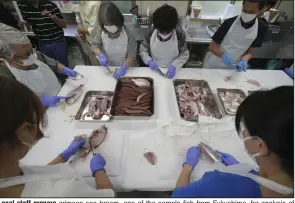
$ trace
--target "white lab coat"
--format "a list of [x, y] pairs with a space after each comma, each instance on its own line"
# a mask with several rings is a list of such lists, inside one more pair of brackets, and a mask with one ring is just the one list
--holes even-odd
[[[220, 45], [220, 49], [225, 52], [231, 55], [235, 64], [237, 64], [239, 61], [241, 57], [249, 48], [255, 39], [256, 39], [258, 31], [258, 19], [255, 20], [255, 24], [250, 28], [249, 29], [245, 29], [241, 24], [240, 20], [240, 16], [238, 16], [225, 36], [221, 44]], [[223, 63], [222, 59], [211, 52], [208, 52], [205, 58], [203, 68], [213, 69], [224, 68], [228, 69], [232, 69], [234, 67], [228, 66], [227, 66]]]
[[82, 177], [78, 174], [67, 164], [56, 164], [58, 165], [46, 166], [22, 166], [21, 168], [24, 174], [23, 176], [14, 177], [0, 180], [0, 188], [4, 188], [21, 184], [25, 184], [21, 197], [81, 197], [108, 197], [110, 198], [115, 197], [114, 191], [110, 189], [103, 189], [99, 190], [88, 185]]

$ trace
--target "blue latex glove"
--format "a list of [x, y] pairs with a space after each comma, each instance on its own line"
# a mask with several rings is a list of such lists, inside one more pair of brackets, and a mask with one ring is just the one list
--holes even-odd
[[85, 143], [87, 141], [83, 140], [74, 140], [67, 149], [60, 154], [60, 156], [62, 156], [66, 161], [70, 159], [69, 158], [75, 154]]
[[242, 72], [243, 70], [245, 73], [248, 67], [248, 61], [244, 60], [240, 60], [236, 66], [235, 69], [236, 67], [237, 72]]
[[147, 63], [149, 66], [153, 71], [157, 71], [158, 70], [158, 66], [154, 61], [150, 59], [150, 60], [147, 61]]
[[173, 78], [175, 75], [176, 71], [176, 67], [174, 65], [170, 64], [168, 70], [167, 75], [169, 79]]
[[234, 165], [239, 163], [232, 155], [221, 152], [217, 150], [216, 151], [217, 153], [221, 155], [221, 163], [222, 163], [227, 166]]
[[125, 75], [127, 70], [127, 66], [124, 64], [120, 67], [121, 68], [117, 70], [114, 74], [114, 78], [117, 79]]
[[105, 160], [102, 156], [101, 154], [97, 154], [93, 156], [90, 163], [90, 167], [92, 174], [93, 178], [94, 177], [95, 173], [100, 170], [104, 170], [105, 164], [106, 166], [106, 162]]
[[190, 148], [189, 148], [186, 155], [186, 159], [184, 163], [185, 164], [190, 165], [193, 169], [199, 161], [200, 155], [200, 149], [198, 147], [194, 146]]
[[229, 66], [234, 64], [233, 60], [231, 55], [227, 53], [224, 53], [222, 57], [222, 60], [224, 64]]
[[106, 67], [108, 64], [108, 62], [106, 56], [102, 53], [100, 53], [98, 54], [99, 62], [101, 65]]
[[69, 77], [76, 77], [77, 73], [77, 72], [67, 67], [63, 67], [65, 68], [62, 68], [62, 72], [63, 74], [68, 76]]
[[60, 96], [46, 96], [42, 98], [41, 97], [41, 102], [43, 106], [56, 106], [56, 104], [60, 102], [60, 99], [65, 99], [68, 97]]

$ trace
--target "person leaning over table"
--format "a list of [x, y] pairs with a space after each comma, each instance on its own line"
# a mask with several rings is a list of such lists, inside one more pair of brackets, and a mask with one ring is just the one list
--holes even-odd
[[260, 167], [259, 174], [254, 174], [251, 167], [246, 164], [240, 163], [231, 155], [217, 151], [221, 156], [221, 161], [225, 166], [218, 168], [211, 172], [206, 172], [201, 179], [189, 184], [192, 171], [199, 161], [200, 151], [198, 147], [192, 147], [187, 151], [186, 160], [183, 165], [183, 168], [177, 182], [176, 188], [173, 192], [172, 197], [195, 198], [199, 197], [216, 198], [247, 198], [276, 197], [284, 198], [294, 196], [294, 96], [293, 87], [289, 86], [283, 86], [267, 91], [259, 91], [252, 94], [245, 99], [239, 107], [236, 115], [235, 122], [236, 129], [240, 137], [239, 138], [244, 146], [245, 150]]
[[[95, 180], [96, 184], [96, 189], [88, 185], [82, 177], [78, 174], [67, 164], [62, 164], [68, 161], [70, 157], [74, 155], [86, 141], [73, 141], [66, 150], [60, 154], [46, 166], [28, 166], [20, 165], [19, 162], [29, 151], [34, 144], [40, 140], [44, 136], [39, 126], [46, 127], [46, 119], [43, 108], [38, 98], [28, 87], [13, 79], [4, 76], [0, 76], [0, 110], [1, 114], [0, 119], [0, 179], [0, 197], [57, 197], [115, 197], [112, 185], [106, 174], [104, 168], [106, 163], [103, 157], [99, 154], [92, 157], [90, 164], [90, 169]], [[48, 150], [52, 150], [49, 146]]]
[[148, 65], [152, 70], [157, 71], [159, 67], [168, 68], [167, 74], [168, 78], [172, 78], [175, 76], [176, 70], [182, 67], [187, 61], [189, 57], [189, 52], [187, 48], [185, 39], [185, 35], [181, 29], [177, 27], [179, 21], [178, 16], [177, 10], [173, 7], [166, 4], [156, 9], [152, 16], [154, 28], [145, 38], [140, 47], [140, 55], [144, 63]]
[[109, 66], [121, 66], [114, 74], [114, 78], [118, 79], [120, 77], [125, 75], [128, 67], [135, 65], [136, 60], [137, 44], [136, 40], [135, 35], [129, 28], [124, 25], [124, 18], [120, 10], [114, 3], [110, 2], [101, 3], [98, 14], [97, 25], [94, 27], [99, 30], [97, 30], [95, 36], [93, 36], [92, 44], [93, 46], [93, 52], [98, 56], [99, 62], [102, 66], [104, 66], [109, 70]]
[[204, 68], [228, 68], [226, 69], [234, 68], [237, 72], [245, 71], [248, 67], [248, 62], [252, 57], [252, 48], [257, 47], [261, 47], [266, 33], [268, 28], [268, 25], [265, 20], [258, 19], [261, 13], [269, 9], [271, 5], [267, 3], [269, 1], [255, 0], [244, 0], [241, 14], [232, 18], [225, 20], [218, 30], [215, 33], [212, 37], [212, 41], [209, 47], [209, 50], [204, 60]]
[[66, 67], [57, 61], [33, 49], [30, 41], [26, 35], [15, 29], [0, 22], [0, 75], [15, 79], [29, 87], [37, 96], [41, 98], [41, 101], [44, 106], [55, 106], [63, 97], [56, 96], [61, 87], [61, 83], [56, 76], [55, 73], [61, 73], [69, 77], [75, 77], [77, 73], [74, 71]]

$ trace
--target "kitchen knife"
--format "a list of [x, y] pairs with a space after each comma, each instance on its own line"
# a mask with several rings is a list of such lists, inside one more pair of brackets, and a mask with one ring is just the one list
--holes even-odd
[[91, 136], [89, 139], [89, 143], [93, 156], [97, 155], [96, 154], [94, 151], [94, 150], [91, 140]]

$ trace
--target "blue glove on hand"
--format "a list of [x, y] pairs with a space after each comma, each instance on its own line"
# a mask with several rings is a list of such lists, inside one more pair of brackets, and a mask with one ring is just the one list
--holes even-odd
[[215, 151], [222, 156], [220, 156], [221, 160], [221, 164], [222, 163], [227, 166], [234, 165], [239, 163], [232, 155], [221, 152], [217, 150]]
[[244, 60], [240, 60], [236, 66], [237, 73], [238, 72], [242, 72], [243, 70], [245, 73], [248, 67], [248, 61]]
[[108, 64], [108, 62], [106, 56], [102, 53], [100, 53], [98, 54], [99, 62], [102, 66], [107, 66]]
[[150, 59], [150, 60], [147, 61], [147, 63], [149, 66], [153, 71], [157, 71], [158, 70], [158, 66], [157, 65], [154, 61]]
[[127, 66], [124, 64], [120, 67], [121, 68], [114, 73], [114, 78], [117, 79], [125, 75], [127, 70]]
[[56, 106], [57, 103], [60, 102], [60, 99], [65, 99], [68, 97], [60, 96], [46, 96], [42, 98], [41, 97], [41, 102], [43, 106]]
[[185, 164], [190, 165], [194, 170], [194, 168], [198, 162], [200, 157], [200, 149], [198, 147], [194, 146], [190, 148], [189, 147], [189, 151], [188, 149], [186, 156], [186, 159], [184, 163]]
[[222, 57], [222, 60], [224, 64], [230, 66], [228, 65], [233, 65], [234, 62], [233, 61], [232, 56], [227, 53], [224, 53]]
[[173, 78], [175, 75], [176, 71], [176, 67], [174, 65], [170, 64], [168, 70], [167, 75], [169, 79]]
[[90, 164], [90, 168], [92, 173], [93, 178], [94, 177], [96, 172], [100, 170], [104, 170], [105, 164], [106, 166], [106, 162], [105, 160], [102, 156], [101, 154], [96, 154], [96, 155], [92, 157]]
[[60, 154], [60, 156], [62, 156], [66, 161], [72, 156], [84, 145], [86, 141], [84, 140], [74, 140], [67, 149]]
[[62, 72], [63, 74], [68, 76], [69, 77], [76, 77], [77, 73], [77, 72], [67, 67], [63, 67], [65, 68], [62, 68]]

